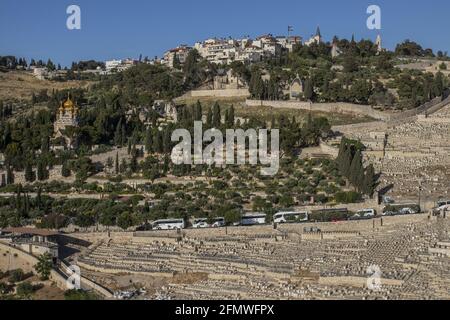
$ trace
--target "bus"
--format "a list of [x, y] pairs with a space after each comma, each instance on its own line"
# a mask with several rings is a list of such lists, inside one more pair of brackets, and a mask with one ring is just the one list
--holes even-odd
[[152, 223], [152, 229], [157, 230], [172, 230], [183, 229], [185, 228], [185, 224], [184, 219], [166, 219], [162, 220], [158, 220]]
[[302, 211], [304, 212], [280, 212], [274, 215], [273, 218], [273, 222], [278, 224], [285, 223], [286, 223], [307, 222], [309, 219], [309, 215], [307, 211]]
[[268, 215], [261, 213], [247, 213], [249, 214], [244, 214], [241, 219], [241, 224], [242, 226], [246, 226], [261, 225], [266, 224], [266, 216]]

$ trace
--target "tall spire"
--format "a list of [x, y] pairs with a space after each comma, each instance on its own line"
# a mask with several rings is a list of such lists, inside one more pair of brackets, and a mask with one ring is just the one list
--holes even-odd
[[380, 52], [383, 50], [382, 45], [382, 41], [381, 36], [379, 33], [376, 39], [375, 45], [377, 46], [377, 51]]
[[320, 28], [318, 25], [316, 32], [316, 36], [317, 36], [321, 38], [321, 33]]

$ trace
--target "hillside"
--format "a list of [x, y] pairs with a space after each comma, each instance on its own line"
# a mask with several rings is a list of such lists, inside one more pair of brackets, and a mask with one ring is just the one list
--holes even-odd
[[93, 83], [89, 81], [74, 81], [60, 82], [43, 80], [39, 80], [33, 76], [30, 72], [20, 71], [13, 71], [9, 72], [0, 72], [0, 100], [6, 101], [9, 100], [30, 100], [33, 93], [37, 93], [45, 89], [50, 91], [54, 89], [57, 90], [62, 90], [70, 88], [86, 88]]

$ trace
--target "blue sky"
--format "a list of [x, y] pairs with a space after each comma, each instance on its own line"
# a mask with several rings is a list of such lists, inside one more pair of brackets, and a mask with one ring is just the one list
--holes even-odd
[[[324, 37], [329, 41], [335, 34], [341, 38], [350, 38], [354, 32], [356, 39], [365, 38], [375, 39], [378, 31], [366, 29], [366, 9], [371, 4], [380, 5], [382, 12], [382, 35], [385, 47], [393, 48], [395, 44], [409, 38], [435, 50], [450, 51], [450, 21], [447, 17], [450, 7], [449, 0], [431, 0], [427, 1], [409, 0], [273, 0], [228, 0], [224, 1], [210, 0], [70, 0], [0, 0], [0, 56], [9, 54], [28, 58], [45, 59], [49, 58], [64, 65], [69, 65], [73, 61], [92, 59], [102, 60], [116, 58], [162, 55], [165, 50], [183, 43], [189, 44], [211, 37], [238, 37], [249, 35], [253, 37], [267, 33], [278, 35], [287, 34], [287, 25], [292, 25], [296, 33], [306, 38], [313, 34], [319, 24]], [[81, 7], [82, 29], [70, 31], [66, 28], [66, 8], [73, 3]]]

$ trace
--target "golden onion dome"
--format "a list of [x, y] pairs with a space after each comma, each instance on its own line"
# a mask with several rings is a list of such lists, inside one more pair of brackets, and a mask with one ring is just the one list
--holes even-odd
[[74, 108], [74, 104], [70, 98], [69, 97], [63, 105], [65, 109], [72, 109]]

